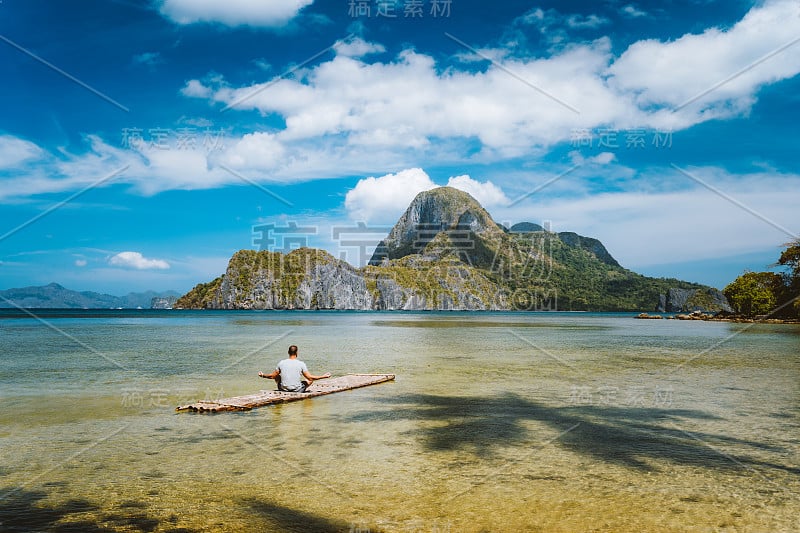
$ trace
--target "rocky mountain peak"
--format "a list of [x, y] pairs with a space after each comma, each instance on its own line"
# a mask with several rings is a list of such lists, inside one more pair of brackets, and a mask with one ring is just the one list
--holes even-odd
[[370, 261], [370, 265], [380, 265], [384, 259], [397, 259], [410, 254], [419, 253], [440, 233], [447, 232], [451, 241], [457, 241], [459, 237], [468, 238], [473, 235], [498, 238], [504, 232], [492, 219], [488, 212], [469, 193], [450, 187], [438, 187], [418, 194], [384, 240], [377, 247]]

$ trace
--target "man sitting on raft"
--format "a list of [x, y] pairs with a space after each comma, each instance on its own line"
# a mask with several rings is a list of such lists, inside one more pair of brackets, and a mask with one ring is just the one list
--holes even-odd
[[306, 392], [308, 388], [314, 381], [331, 377], [330, 372], [317, 377], [310, 374], [305, 363], [298, 359], [298, 347], [295, 345], [291, 345], [288, 350], [289, 358], [281, 360], [274, 371], [268, 374], [261, 372], [258, 373], [259, 377], [276, 380], [278, 390], [289, 392]]

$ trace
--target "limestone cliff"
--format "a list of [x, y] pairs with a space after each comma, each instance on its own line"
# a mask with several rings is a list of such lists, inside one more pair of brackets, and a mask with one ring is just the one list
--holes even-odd
[[209, 284], [200, 284], [177, 302], [175, 307], [222, 309], [342, 309], [365, 310], [399, 310], [506, 309], [507, 305], [501, 289], [485, 277], [479, 270], [464, 264], [451, 254], [441, 257], [412, 255], [382, 267], [369, 267], [357, 269], [322, 250], [300, 248], [285, 255], [277, 252], [241, 250], [233, 256], [224, 275]]
[[178, 298], [174, 296], [170, 296], [168, 297], [154, 297], [151, 299], [150, 306], [151, 309], [172, 309]]
[[664, 294], [660, 295], [656, 311], [663, 312], [689, 312], [701, 310], [704, 311], [721, 311], [732, 312], [733, 310], [723, 293], [717, 289], [711, 288], [688, 289], [672, 287]]
[[306, 248], [301, 248], [284, 255], [278, 252], [241, 250], [233, 256], [214, 296], [206, 301], [206, 307], [227, 309], [372, 309], [372, 297], [366, 286], [363, 276], [347, 263], [337, 259], [325, 251]]

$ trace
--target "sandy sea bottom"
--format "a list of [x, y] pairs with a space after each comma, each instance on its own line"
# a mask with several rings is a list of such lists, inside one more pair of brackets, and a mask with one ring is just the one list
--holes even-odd
[[[0, 373], [3, 385], [0, 418], [0, 531], [606, 531], [800, 531], [800, 327], [633, 320], [629, 315], [575, 314], [482, 314], [119, 312], [42, 315], [42, 320], [0, 314]], [[297, 343], [312, 372], [395, 372], [395, 382], [291, 404], [220, 415], [175, 414], [173, 407], [188, 400], [243, 394], [271, 386], [255, 374], [272, 368], [290, 343]]]

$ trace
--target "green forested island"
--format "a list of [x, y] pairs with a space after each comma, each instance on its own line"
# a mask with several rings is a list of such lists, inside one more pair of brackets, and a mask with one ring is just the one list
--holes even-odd
[[472, 196], [454, 188], [442, 187], [420, 193], [377, 248], [368, 265], [358, 269], [322, 250], [301, 247], [286, 254], [269, 251], [241, 250], [233, 255], [224, 274], [210, 282], [199, 284], [178, 300], [175, 307], [229, 309], [521, 310], [648, 311], [731, 310], [725, 297], [718, 289], [681, 280], [645, 277], [620, 266], [599, 240], [569, 232], [553, 233], [533, 223], [521, 223], [508, 228], [498, 225]]

